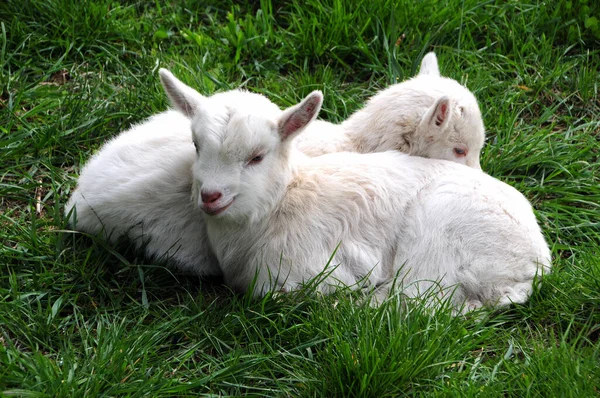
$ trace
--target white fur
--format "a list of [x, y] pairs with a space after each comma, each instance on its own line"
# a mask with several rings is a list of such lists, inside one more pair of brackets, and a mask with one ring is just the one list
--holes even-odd
[[[466, 302], [466, 309], [526, 301], [531, 291], [534, 277], [550, 270], [550, 253], [528, 201], [513, 188], [481, 172], [453, 162], [409, 156], [395, 151], [373, 154], [339, 153], [309, 158], [295, 149], [291, 142], [316, 116], [323, 100], [320, 92], [314, 92], [301, 103], [282, 112], [273, 109], [263, 112], [255, 106], [217, 106], [198, 94], [182, 92], [169, 95], [181, 99], [185, 109], [196, 109], [191, 116], [194, 139], [198, 147], [198, 157], [193, 167], [194, 193], [198, 206], [204, 210], [208, 236], [228, 285], [244, 291], [255, 281], [255, 293], [293, 290], [325, 271], [330, 272], [318, 286], [325, 293], [338, 284], [388, 289], [395, 275], [399, 275], [405, 295], [413, 296], [438, 282], [442, 296], [455, 287], [453, 299], [457, 307]], [[215, 191], [219, 199], [204, 200]], [[331, 269], [324, 269], [333, 252]], [[161, 71], [162, 79], [172, 79], [171, 75]]]
[[[363, 109], [356, 112], [340, 125], [329, 125], [325, 122], [313, 123], [296, 141], [296, 147], [309, 156], [316, 156], [328, 153], [346, 151], [366, 153], [379, 152], [393, 149], [414, 155], [453, 161], [475, 168], [480, 168], [479, 160], [485, 137], [484, 126], [477, 100], [469, 90], [454, 80], [440, 75], [436, 56], [432, 51], [423, 58], [419, 73], [416, 77], [383, 90], [369, 100]], [[442, 114], [442, 107], [448, 110]], [[441, 125], [435, 124], [441, 120]]]
[[81, 171], [77, 186], [66, 207], [67, 214], [71, 214], [71, 222], [76, 229], [95, 235], [101, 233], [112, 243], [126, 235], [137, 248], [143, 247], [149, 257], [162, 258], [175, 264], [184, 270], [201, 274], [220, 274], [218, 264], [207, 243], [203, 226], [202, 212], [191, 202], [191, 189], [192, 181], [191, 168], [195, 159], [195, 153], [190, 134], [190, 121], [178, 111], [168, 111], [155, 116], [143, 123], [132, 127], [104, 145], [101, 151], [91, 158]]

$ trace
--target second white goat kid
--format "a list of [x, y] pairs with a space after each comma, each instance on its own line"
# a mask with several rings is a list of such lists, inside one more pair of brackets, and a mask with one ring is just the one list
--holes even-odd
[[411, 79], [391, 86], [372, 97], [363, 108], [357, 111], [341, 124], [335, 125], [318, 120], [307, 126], [306, 130], [296, 141], [295, 145], [304, 153], [311, 156], [344, 151], [366, 153], [381, 152], [394, 149], [412, 155], [453, 161], [475, 168], [480, 168], [480, 155], [485, 139], [484, 125], [478, 103], [474, 95], [470, 91], [455, 80], [440, 75], [437, 59], [434, 53], [430, 52], [423, 58], [418, 75]]
[[528, 201], [515, 189], [479, 171], [448, 161], [409, 156], [395, 151], [374, 154], [338, 153], [308, 159], [292, 145], [294, 139], [316, 116], [322, 104], [322, 93], [314, 91], [299, 104], [285, 110], [249, 103], [219, 104], [202, 96], [179, 81], [166, 70], [160, 70], [163, 84], [175, 107], [190, 119], [198, 156], [193, 167], [193, 192], [197, 206], [204, 211], [208, 236], [227, 283], [234, 288], [244, 291], [255, 281], [255, 293], [294, 290], [321, 273], [332, 254], [332, 268], [318, 287], [326, 293], [336, 284], [387, 288], [398, 273], [404, 293], [411, 297], [438, 282], [442, 288], [456, 287], [452, 299], [457, 307], [465, 303], [467, 309], [526, 301], [529, 296], [535, 276], [550, 270], [550, 253]]

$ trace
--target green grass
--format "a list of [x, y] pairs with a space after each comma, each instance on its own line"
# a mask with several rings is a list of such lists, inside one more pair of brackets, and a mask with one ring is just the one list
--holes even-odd
[[[210, 7], [194, 1], [8, 0], [0, 5], [0, 396], [193, 396], [198, 394], [288, 396], [596, 396], [600, 394], [600, 100], [600, 6], [592, 0], [574, 0], [550, 5], [540, 2], [454, 0], [426, 2], [379, 0], [280, 2], [265, 0], [234, 5], [230, 0], [215, 1]], [[433, 316], [416, 304], [403, 312], [395, 299], [376, 310], [361, 303], [356, 294], [342, 291], [328, 298], [306, 292], [257, 300], [231, 293], [217, 280], [198, 280], [137, 256], [127, 245], [114, 248], [97, 239], [64, 232], [63, 207], [76, 182], [80, 167], [102, 143], [128, 126], [166, 108], [167, 102], [157, 79], [157, 67], [166, 67], [205, 94], [240, 86], [265, 94], [282, 107], [296, 102], [315, 88], [326, 94], [322, 118], [336, 122], [343, 120], [379, 89], [416, 73], [422, 55], [435, 49], [443, 73], [466, 84], [480, 100], [488, 135], [481, 166], [490, 174], [516, 187], [532, 201], [554, 256], [554, 271], [525, 305], [453, 319], [446, 310]]]

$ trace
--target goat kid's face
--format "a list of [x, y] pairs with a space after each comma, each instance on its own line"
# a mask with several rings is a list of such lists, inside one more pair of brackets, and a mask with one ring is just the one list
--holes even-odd
[[480, 155], [484, 142], [485, 132], [480, 112], [475, 99], [456, 102], [444, 96], [437, 99], [424, 115], [416, 129], [415, 141], [411, 147], [411, 154], [432, 158], [443, 159], [460, 163], [476, 169], [481, 169], [479, 161]]
[[317, 115], [322, 103], [322, 94], [314, 91], [299, 104], [282, 111], [263, 96], [246, 92], [232, 91], [206, 98], [182, 83], [166, 70], [160, 70], [162, 83], [174, 107], [192, 119], [192, 134], [197, 153], [197, 159], [193, 167], [192, 197], [197, 204], [207, 215], [212, 217], [245, 222], [255, 220], [272, 211], [284, 192], [291, 175], [290, 152], [291, 142]]
[[280, 175], [284, 175], [287, 168], [287, 155], [280, 145], [276, 132], [276, 124], [270, 120], [254, 115], [237, 112], [225, 112], [218, 114], [201, 109], [192, 124], [193, 138], [197, 151], [197, 159], [193, 167], [193, 197], [199, 207], [208, 215], [242, 219], [269, 209], [280, 190]]
[[[423, 116], [416, 130], [415, 139], [411, 146], [411, 154], [432, 158], [444, 159], [460, 163], [474, 168], [481, 169], [479, 160], [485, 137], [485, 132], [480, 110], [476, 98], [465, 88], [456, 83], [455, 93], [461, 96], [450, 98], [446, 96], [439, 97]], [[437, 59], [434, 52], [427, 53], [421, 63], [418, 79], [443, 79], [440, 74]]]

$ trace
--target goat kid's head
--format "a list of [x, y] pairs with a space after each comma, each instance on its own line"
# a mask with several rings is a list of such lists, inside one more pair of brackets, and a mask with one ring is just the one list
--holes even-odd
[[411, 154], [432, 158], [444, 159], [457, 162], [474, 168], [481, 169], [479, 160], [485, 137], [485, 131], [480, 110], [476, 99], [470, 91], [452, 79], [441, 77], [437, 60], [434, 53], [430, 52], [423, 58], [420, 70], [415, 80], [424, 79], [440, 79], [440, 86], [448, 87], [448, 95], [444, 95], [436, 99], [432, 106], [424, 113], [418, 125], [411, 144]]
[[320, 91], [311, 92], [302, 102], [283, 111], [262, 95], [236, 90], [205, 97], [176, 78], [168, 70], [160, 69], [160, 80], [174, 108], [192, 120], [192, 138], [198, 155], [193, 167], [192, 197], [196, 204], [209, 216], [239, 222], [251, 221], [261, 217], [271, 211], [285, 190], [291, 176], [292, 168], [290, 161], [291, 141], [317, 116], [322, 104], [323, 97]]

